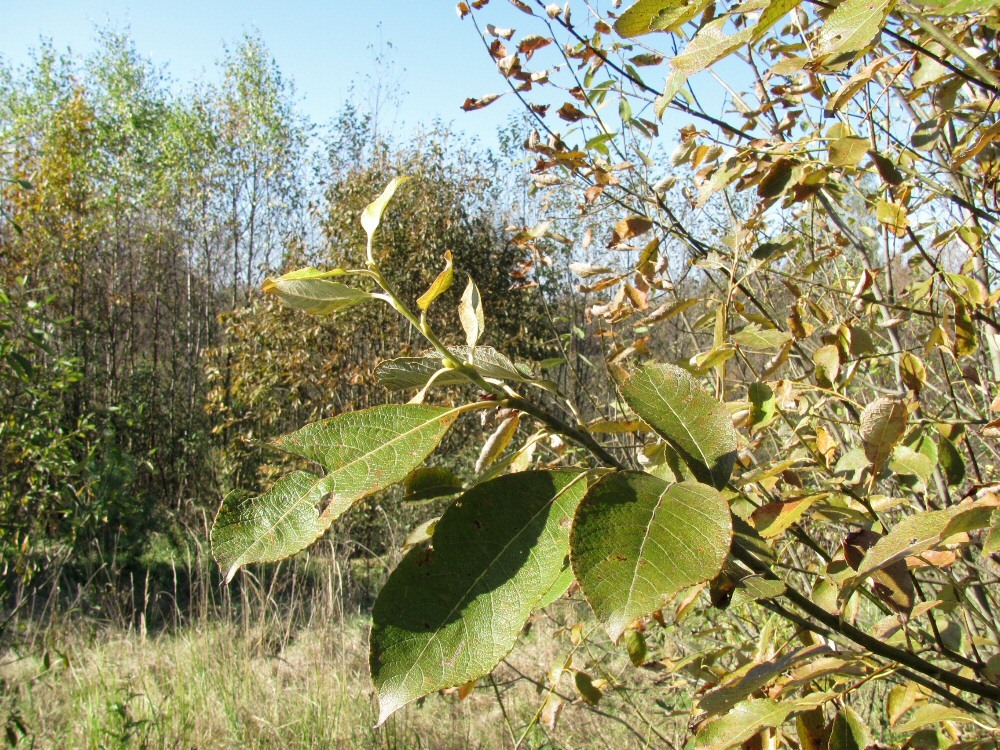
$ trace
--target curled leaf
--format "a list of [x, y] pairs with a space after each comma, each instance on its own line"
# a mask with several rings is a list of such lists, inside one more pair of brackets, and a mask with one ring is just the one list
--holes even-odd
[[454, 279], [452, 251], [447, 249], [444, 254], [445, 260], [445, 268], [438, 275], [427, 290], [417, 301], [417, 305], [420, 310], [425, 312], [436, 299], [450, 288]]
[[480, 293], [473, 280], [469, 277], [467, 286], [463, 294], [458, 308], [460, 320], [466, 335], [466, 341], [469, 348], [471, 358], [475, 347], [482, 335], [485, 327], [484, 315]]
[[369, 247], [375, 231], [379, 225], [383, 213], [398, 187], [411, 178], [404, 176], [399, 176], [390, 181], [379, 197], [365, 208], [361, 216], [361, 223], [367, 235]]
[[865, 454], [873, 466], [875, 475], [880, 472], [882, 467], [891, 455], [895, 446], [904, 434], [908, 418], [905, 404], [897, 398], [882, 397], [868, 405], [862, 413], [860, 423], [860, 434]]

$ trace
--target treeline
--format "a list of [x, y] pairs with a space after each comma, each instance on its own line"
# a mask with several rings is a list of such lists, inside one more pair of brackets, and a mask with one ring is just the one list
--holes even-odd
[[[505, 241], [501, 160], [464, 144], [440, 126], [401, 144], [376, 133], [370, 116], [349, 104], [329, 127], [310, 123], [296, 109], [294, 89], [258, 38], [248, 37], [226, 52], [213, 81], [181, 86], [137, 52], [128, 36], [104, 31], [98, 52], [82, 61], [43, 45], [27, 68], [0, 67], [0, 170], [3, 220], [0, 224], [0, 422], [0, 546], [8, 575], [29, 576], [41, 561], [76, 557], [113, 546], [139, 555], [155, 532], [181, 534], [185, 520], [214, 512], [224, 489], [267, 481], [275, 456], [263, 442], [312, 419], [386, 400], [370, 376], [377, 359], [395, 355], [406, 335], [394, 317], [374, 307], [338, 320], [311, 320], [279, 310], [256, 293], [263, 278], [288, 266], [357, 264], [365, 249], [359, 212], [395, 173], [416, 178], [385, 223], [380, 261], [404, 292], [416, 299], [443, 265], [446, 249], [453, 253], [457, 270], [473, 270], [491, 314], [492, 337], [511, 351], [544, 356], [547, 322], [535, 290], [510, 291], [522, 251]], [[454, 305], [440, 304], [440, 316], [453, 315]]]

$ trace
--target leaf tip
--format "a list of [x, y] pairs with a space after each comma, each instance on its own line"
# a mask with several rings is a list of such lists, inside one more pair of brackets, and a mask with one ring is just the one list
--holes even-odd
[[605, 628], [613, 644], [618, 645], [619, 642], [628, 624], [623, 618], [617, 617], [613, 617], [613, 618], [605, 622]]
[[408, 702], [402, 696], [392, 692], [378, 695], [379, 710], [379, 714], [377, 722], [373, 728], [376, 729], [382, 726], [388, 719], [393, 714], [401, 708]]

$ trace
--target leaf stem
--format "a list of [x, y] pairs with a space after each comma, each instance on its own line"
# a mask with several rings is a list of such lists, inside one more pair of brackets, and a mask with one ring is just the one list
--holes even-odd
[[375, 295], [385, 301], [410, 322], [417, 331], [426, 338], [433, 347], [452, 368], [459, 371], [487, 392], [499, 397], [502, 403], [526, 413], [546, 424], [549, 428], [583, 446], [605, 465], [622, 470], [627, 468], [624, 464], [597, 442], [595, 438], [584, 430], [574, 428], [538, 405], [520, 396], [512, 396], [500, 386], [488, 381], [472, 366], [464, 362], [446, 347], [427, 324], [420, 321], [392, 289], [374, 262], [368, 262], [372, 276], [384, 293]]

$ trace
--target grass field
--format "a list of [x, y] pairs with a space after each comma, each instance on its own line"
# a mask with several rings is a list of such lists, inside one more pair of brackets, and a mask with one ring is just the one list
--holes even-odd
[[[70, 600], [54, 591], [8, 621], [0, 658], [0, 720], [6, 724], [5, 744], [27, 748], [388, 748], [592, 748], [663, 747], [675, 743], [652, 733], [645, 721], [650, 712], [662, 711], [649, 701], [640, 706], [635, 695], [610, 691], [596, 707], [585, 702], [577, 691], [572, 670], [566, 668], [553, 691], [545, 684], [553, 664], [563, 664], [573, 649], [570, 628], [583, 614], [582, 604], [560, 603], [555, 616], [540, 617], [493, 679], [481, 680], [469, 695], [433, 695], [404, 709], [375, 731], [376, 701], [367, 669], [368, 603], [380, 573], [369, 565], [340, 566], [328, 557], [315, 557], [243, 575], [242, 584], [229, 589], [218, 587], [217, 571], [192, 558], [186, 568], [160, 575], [160, 584], [122, 570], [91, 574], [87, 598]], [[623, 654], [610, 651], [600, 658], [620, 675], [634, 674]], [[541, 710], [547, 699], [560, 707], [557, 720]], [[656, 727], [663, 732], [663, 712], [655, 716]]]

